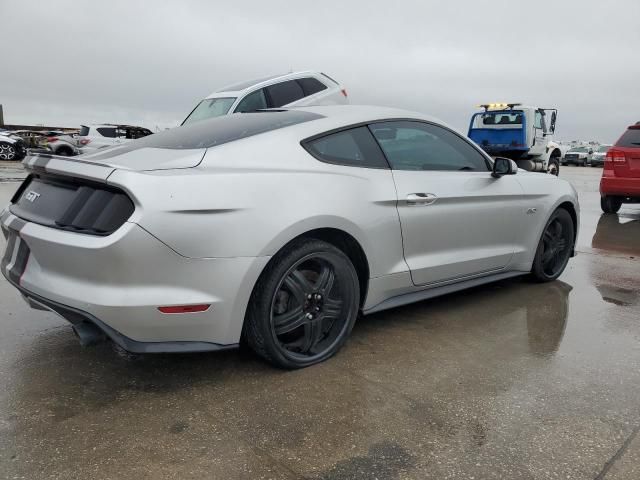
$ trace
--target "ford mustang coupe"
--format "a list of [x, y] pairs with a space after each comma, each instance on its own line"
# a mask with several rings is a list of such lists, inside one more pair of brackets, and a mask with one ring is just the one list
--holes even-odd
[[268, 110], [214, 118], [159, 133], [90, 155], [71, 158], [40, 156], [24, 160], [29, 175], [0, 216], [7, 245], [0, 269], [33, 308], [52, 310], [68, 320], [84, 345], [108, 338], [130, 352], [189, 352], [228, 349], [244, 341], [269, 362], [284, 368], [303, 368], [331, 357], [345, 343], [359, 314], [367, 314], [510, 277], [527, 274], [537, 281], [553, 281], [562, 273], [573, 253], [579, 220], [578, 198], [570, 184], [554, 176], [519, 171], [512, 160], [492, 159], [461, 134], [428, 116], [396, 109], [358, 106], [330, 106]]

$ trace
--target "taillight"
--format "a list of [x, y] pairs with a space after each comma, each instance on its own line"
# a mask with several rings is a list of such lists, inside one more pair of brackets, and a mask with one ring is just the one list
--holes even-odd
[[58, 139], [57, 137], [48, 137], [47, 140], [48, 143], [53, 143], [59, 140]]
[[91, 140], [87, 139], [80, 139], [79, 141], [80, 145], [85, 145], [89, 144]]
[[625, 153], [621, 151], [609, 150], [606, 155], [605, 161], [609, 161], [615, 163], [624, 163], [626, 162], [626, 158]]
[[341, 92], [345, 98], [346, 97], [348, 96], [346, 89], [342, 88], [344, 89], [341, 89]]

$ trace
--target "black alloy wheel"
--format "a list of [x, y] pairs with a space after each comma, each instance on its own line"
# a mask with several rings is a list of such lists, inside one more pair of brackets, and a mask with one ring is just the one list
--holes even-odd
[[575, 230], [571, 216], [565, 209], [561, 208], [554, 212], [546, 225], [537, 249], [533, 264], [532, 273], [535, 279], [542, 282], [552, 281], [558, 278], [565, 269], [574, 248], [574, 234]]
[[348, 257], [340, 250], [328, 243], [313, 239], [307, 239], [290, 245], [273, 258], [254, 289], [245, 324], [245, 337], [249, 344], [258, 354], [278, 366], [285, 368], [302, 368], [325, 360], [337, 352], [344, 343], [354, 325], [359, 309], [359, 284], [356, 271]]

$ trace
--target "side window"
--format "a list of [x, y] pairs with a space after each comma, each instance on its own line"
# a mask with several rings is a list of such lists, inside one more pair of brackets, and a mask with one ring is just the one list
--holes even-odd
[[268, 108], [267, 101], [266, 101], [264, 89], [261, 89], [251, 93], [241, 100], [235, 110], [235, 112], [250, 112], [262, 109]]
[[266, 87], [266, 89], [271, 101], [271, 107], [281, 107], [298, 100], [305, 96], [301, 86], [296, 80], [284, 81], [286, 82], [279, 83]]
[[327, 86], [315, 78], [310, 77], [308, 78], [302, 78], [297, 80], [302, 89], [305, 96], [309, 96], [319, 92], [323, 90], [327, 89]]
[[96, 129], [103, 137], [115, 138], [116, 136], [116, 129], [111, 127], [100, 127]]
[[409, 121], [373, 123], [369, 127], [383, 150], [392, 169], [399, 170], [480, 171], [489, 171], [489, 166], [484, 156], [473, 147], [469, 142], [447, 129], [431, 124]]
[[535, 113], [534, 122], [534, 126], [536, 129], [540, 129], [546, 132], [546, 128], [544, 119], [544, 115], [538, 110], [536, 110]]
[[342, 165], [369, 168], [388, 168], [386, 161], [379, 147], [367, 127], [359, 127], [353, 129], [342, 131], [309, 141], [303, 143], [304, 148], [316, 158], [324, 162]]

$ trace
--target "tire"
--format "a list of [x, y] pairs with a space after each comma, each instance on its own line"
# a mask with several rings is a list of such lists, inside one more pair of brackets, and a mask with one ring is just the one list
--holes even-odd
[[618, 197], [614, 196], [602, 196], [600, 202], [602, 211], [607, 214], [613, 214], [617, 213], [620, 209], [622, 204], [622, 200]]
[[553, 157], [550, 159], [549, 166], [549, 173], [556, 176], [559, 176], [560, 167], [560, 163], [557, 157]]
[[55, 151], [55, 155], [64, 156], [71, 156], [73, 155], [73, 151], [70, 149], [66, 147], [62, 147]]
[[243, 335], [251, 348], [259, 355], [276, 366], [288, 369], [303, 368], [323, 361], [331, 357], [343, 346], [355, 323], [359, 310], [360, 289], [357, 273], [351, 261], [341, 250], [326, 242], [314, 239], [303, 239], [290, 243], [272, 259], [254, 287], [245, 319]]
[[13, 144], [6, 142], [0, 142], [0, 160], [19, 160], [19, 155], [17, 150]]
[[539, 282], [548, 282], [557, 279], [563, 272], [571, 256], [574, 246], [575, 241], [574, 236], [575, 230], [572, 218], [568, 211], [560, 207], [553, 213], [545, 226], [543, 233], [538, 245], [533, 263], [531, 272], [534, 279]]

